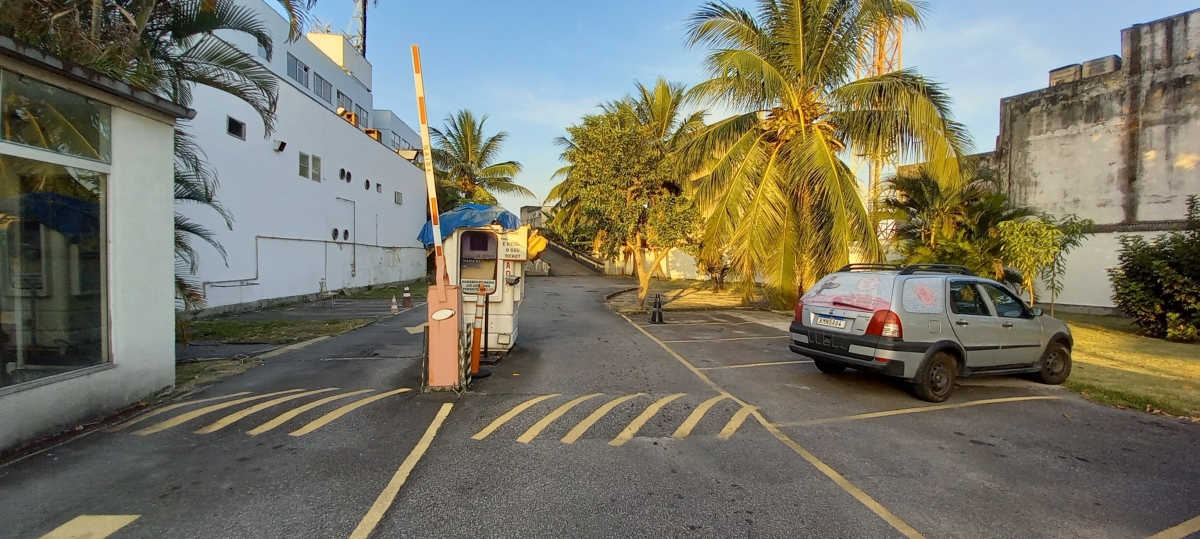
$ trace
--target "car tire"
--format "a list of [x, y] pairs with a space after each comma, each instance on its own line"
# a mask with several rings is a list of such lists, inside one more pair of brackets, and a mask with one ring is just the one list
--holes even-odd
[[928, 402], [938, 403], [947, 400], [953, 391], [958, 369], [958, 363], [955, 357], [945, 352], [938, 352], [932, 356], [918, 372], [917, 377], [913, 384], [913, 391], [917, 397]]
[[828, 374], [840, 374], [846, 370], [846, 366], [819, 359], [813, 359], [815, 366], [822, 372]]
[[1040, 370], [1034, 375], [1034, 379], [1041, 383], [1051, 385], [1059, 385], [1066, 381], [1070, 374], [1072, 366], [1070, 350], [1060, 342], [1054, 342], [1048, 346], [1041, 363]]

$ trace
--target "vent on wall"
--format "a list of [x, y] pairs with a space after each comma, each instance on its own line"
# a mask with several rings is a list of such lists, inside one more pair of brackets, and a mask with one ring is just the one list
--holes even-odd
[[394, 200], [395, 204], [402, 204], [402, 193], [397, 191], [398, 192], [394, 192]]

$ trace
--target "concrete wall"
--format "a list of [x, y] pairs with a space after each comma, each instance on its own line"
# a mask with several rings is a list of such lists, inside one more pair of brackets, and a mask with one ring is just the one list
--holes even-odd
[[173, 217], [172, 118], [137, 107], [122, 108], [130, 105], [103, 93], [27, 69], [21, 72], [112, 105], [112, 164], [93, 168], [109, 172], [106, 206], [108, 249], [107, 289], [103, 295], [108, 298], [110, 363], [78, 370], [0, 389], [0, 450], [33, 438], [54, 434], [129, 405], [174, 383]]

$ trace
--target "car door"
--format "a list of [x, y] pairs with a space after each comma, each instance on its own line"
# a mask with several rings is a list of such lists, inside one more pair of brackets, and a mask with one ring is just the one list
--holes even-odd
[[1003, 364], [1001, 352], [1002, 334], [1001, 322], [991, 311], [983, 291], [975, 281], [967, 280], [950, 280], [948, 298], [950, 323], [957, 338], [966, 351], [966, 366], [973, 369], [992, 367]]
[[1025, 304], [1008, 289], [988, 283], [980, 284], [985, 291], [1000, 322], [1002, 333], [1001, 351], [1005, 361], [1000, 364], [1031, 364], [1039, 361], [1042, 351], [1042, 329], [1040, 321], [1036, 319]]

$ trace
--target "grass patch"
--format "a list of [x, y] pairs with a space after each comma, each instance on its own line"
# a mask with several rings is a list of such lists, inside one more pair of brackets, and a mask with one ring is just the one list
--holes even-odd
[[399, 302], [402, 298], [403, 290], [406, 285], [410, 288], [410, 292], [413, 298], [422, 298], [426, 297], [429, 283], [425, 281], [417, 281], [413, 282], [368, 290], [363, 290], [353, 294], [348, 295], [347, 297], [359, 299], [389, 299], [395, 296]]
[[285, 345], [307, 340], [321, 336], [335, 336], [360, 327], [377, 319], [371, 318], [357, 318], [353, 319], [248, 321], [223, 319], [212, 320], [190, 321], [188, 329], [188, 336], [190, 341], [213, 341], [229, 343], [248, 342]]
[[198, 386], [205, 385], [215, 382], [225, 377], [244, 373], [251, 368], [261, 365], [262, 361], [251, 358], [242, 360], [238, 359], [205, 361], [180, 365], [176, 365], [175, 386], [173, 393], [177, 395], [187, 392]]
[[1172, 415], [1200, 418], [1200, 345], [1175, 343], [1139, 335], [1137, 326], [1125, 318], [1064, 313], [1057, 317], [1070, 324], [1075, 341], [1073, 353], [1074, 369], [1065, 387], [1082, 394], [1094, 402], [1149, 411], [1159, 410]]

